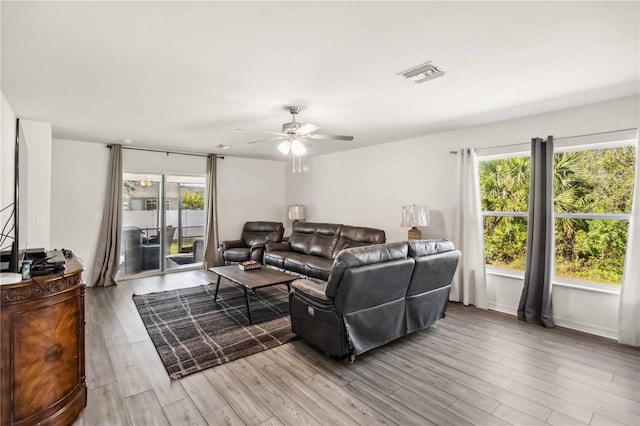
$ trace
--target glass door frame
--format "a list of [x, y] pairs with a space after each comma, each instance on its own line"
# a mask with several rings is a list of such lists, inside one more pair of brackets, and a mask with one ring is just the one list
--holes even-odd
[[[118, 273], [118, 279], [127, 280], [141, 277], [161, 275], [168, 273], [200, 269], [202, 266], [202, 262], [194, 262], [193, 266], [189, 265], [174, 268], [167, 265], [168, 256], [171, 252], [170, 247], [172, 242], [169, 242], [169, 250], [167, 247], [166, 238], [168, 206], [167, 205], [167, 176], [193, 177], [200, 180], [205, 178], [201, 175], [194, 175], [166, 172], [162, 173], [154, 172], [132, 172], [128, 171], [123, 173], [123, 188], [120, 189], [124, 191], [124, 182], [131, 180], [127, 178], [132, 175], [137, 176], [152, 176], [160, 181], [152, 180], [158, 183], [156, 222], [158, 227], [157, 236], [157, 241], [159, 242], [158, 259], [158, 268], [146, 270], [143, 265], [142, 271], [126, 274], [121, 263]], [[179, 182], [178, 185], [178, 233], [183, 232], [180, 227], [182, 220], [181, 216], [182, 206], [182, 188]], [[122, 207], [124, 213], [125, 204], [123, 199]], [[124, 239], [122, 230], [120, 237]], [[142, 250], [144, 253], [144, 246]]]

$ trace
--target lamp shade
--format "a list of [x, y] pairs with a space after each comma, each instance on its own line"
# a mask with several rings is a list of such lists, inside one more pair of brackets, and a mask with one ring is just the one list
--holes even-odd
[[306, 218], [306, 213], [305, 206], [303, 205], [299, 205], [295, 204], [297, 205], [289, 205], [288, 208], [288, 216], [289, 220], [293, 221], [298, 220], [305, 220]]
[[425, 205], [417, 205], [413, 204], [413, 205], [402, 206], [401, 221], [401, 227], [428, 226], [430, 221], [429, 208]]
[[288, 141], [283, 141], [278, 145], [277, 149], [285, 155], [287, 155], [288, 154], [291, 147], [291, 143]]
[[422, 239], [421, 231], [416, 227], [421, 226], [428, 226], [430, 221], [429, 211], [427, 206], [423, 205], [414, 205], [402, 206], [401, 221], [401, 227], [412, 227], [408, 232], [408, 239], [413, 240]]
[[302, 155], [306, 153], [306, 149], [304, 145], [297, 139], [293, 139], [291, 143], [291, 152], [295, 155]]

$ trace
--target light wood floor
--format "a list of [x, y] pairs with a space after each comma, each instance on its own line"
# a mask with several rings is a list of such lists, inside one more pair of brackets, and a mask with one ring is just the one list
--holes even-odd
[[213, 279], [205, 271], [191, 271], [125, 282], [115, 287], [86, 289], [86, 357], [88, 404], [75, 425], [202, 425], [245, 424], [249, 425], [430, 424], [599, 425], [640, 425], [640, 351], [618, 345], [612, 341], [560, 328], [550, 330], [522, 323], [510, 316], [451, 304], [445, 318], [432, 327], [362, 355], [352, 364], [326, 356], [300, 340], [174, 381], [169, 379], [131, 300], [132, 293], [152, 292], [203, 284]]

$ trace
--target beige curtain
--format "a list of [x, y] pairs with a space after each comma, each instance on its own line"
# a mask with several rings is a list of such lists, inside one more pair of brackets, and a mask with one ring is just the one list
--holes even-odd
[[106, 190], [102, 221], [91, 282], [91, 286], [107, 286], [116, 284], [115, 280], [118, 270], [120, 252], [122, 225], [122, 146], [115, 144], [110, 147], [110, 158], [108, 182]]
[[460, 151], [458, 167], [458, 179], [459, 208], [455, 220], [455, 236], [456, 246], [462, 253], [460, 263], [453, 280], [449, 300], [463, 303], [465, 305], [474, 305], [478, 308], [487, 309], [486, 280], [483, 229], [477, 165], [477, 159], [474, 149], [466, 148]]
[[218, 245], [219, 241], [218, 232], [217, 201], [217, 158], [215, 154], [209, 154], [207, 161], [207, 188], [206, 207], [207, 221], [206, 242], [204, 254], [204, 268], [207, 269], [219, 265], [218, 254]]

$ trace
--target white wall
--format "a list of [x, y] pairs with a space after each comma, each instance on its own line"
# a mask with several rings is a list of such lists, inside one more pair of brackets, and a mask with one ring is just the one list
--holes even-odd
[[242, 227], [246, 221], [282, 221], [287, 228], [286, 216], [285, 191], [285, 174], [283, 162], [232, 157], [227, 157], [223, 160], [218, 160], [218, 208], [219, 236], [220, 240], [238, 239], [241, 235]]
[[193, 156], [174, 154], [167, 154], [163, 152], [154, 152], [129, 149], [123, 148], [123, 171], [133, 173], [170, 173], [192, 175], [204, 175], [206, 172], [206, 157], [200, 156]]
[[[455, 181], [457, 174], [457, 156], [448, 152], [465, 147], [478, 148], [528, 142], [533, 137], [561, 137], [639, 127], [639, 96], [634, 96], [586, 106], [501, 122], [467, 128], [376, 146], [303, 159], [304, 174], [287, 173], [286, 192], [287, 204], [296, 203], [308, 205], [308, 220], [377, 227], [386, 230], [387, 241], [398, 241], [406, 239], [407, 229], [399, 226], [401, 205], [413, 203], [427, 204], [431, 208], [432, 224], [423, 230], [423, 238], [453, 238], [453, 220], [457, 207]], [[615, 329], [617, 314], [617, 294], [596, 294], [602, 309], [592, 310], [593, 294], [580, 290], [566, 288], [554, 292], [554, 313], [557, 323], [612, 337], [611, 331]], [[488, 286], [491, 308], [515, 314], [523, 280], [488, 276]]]
[[82, 260], [85, 267], [84, 279], [89, 282], [91, 276], [103, 210], [108, 168], [109, 150], [101, 144], [54, 139], [52, 145], [51, 177], [52, 187], [51, 222], [51, 248], [63, 248], [72, 250]]

